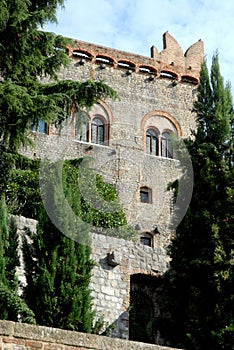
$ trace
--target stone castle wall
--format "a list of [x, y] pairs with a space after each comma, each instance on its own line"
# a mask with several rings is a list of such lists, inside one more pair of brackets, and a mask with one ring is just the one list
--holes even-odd
[[[167, 184], [179, 177], [176, 160], [166, 159], [162, 157], [154, 157], [145, 152], [146, 143], [145, 136], [146, 128], [152, 125], [162, 129], [172, 129], [180, 138], [187, 138], [196, 127], [196, 122], [192, 110], [194, 101], [196, 97], [196, 84], [158, 76], [152, 80], [150, 75], [146, 73], [141, 74], [134, 71], [129, 75], [128, 70], [82, 57], [82, 65], [79, 58], [71, 56], [71, 64], [68, 68], [64, 68], [59, 75], [60, 79], [67, 79], [85, 81], [89, 79], [102, 80], [118, 92], [120, 100], [113, 101], [109, 100], [101, 101], [101, 107], [94, 107], [89, 113], [90, 115], [101, 114], [107, 115], [109, 126], [109, 134], [104, 146], [95, 144], [90, 147], [84, 142], [80, 142], [75, 138], [74, 119], [63, 128], [60, 136], [55, 129], [50, 128], [49, 135], [37, 135], [35, 141], [35, 149], [25, 151], [31, 157], [47, 157], [55, 159], [64, 158], [76, 158], [86, 156], [94, 157], [95, 161], [91, 166], [100, 174], [117, 188], [120, 200], [124, 207], [129, 224], [140, 226], [141, 230], [153, 230], [156, 226], [163, 231], [169, 220], [170, 208], [168, 204], [170, 195], [166, 190]], [[151, 207], [139, 202], [139, 191], [141, 186], [147, 186], [154, 189]], [[101, 47], [77, 41], [74, 51], [91, 52], [93, 58], [96, 51], [95, 57], [100, 57]], [[178, 51], [178, 43], [166, 32], [164, 39], [166, 43], [161, 58], [165, 56], [165, 52]], [[195, 68], [202, 58], [201, 41], [196, 46], [196, 59], [194, 64]], [[116, 59], [125, 53], [114, 50], [103, 48], [106, 54], [111, 55]], [[145, 57], [131, 54], [131, 58], [145, 63]], [[156, 62], [156, 58], [149, 58]]]
[[[150, 247], [134, 242], [101, 234], [92, 233], [92, 251], [91, 258], [96, 264], [92, 271], [92, 277], [90, 287], [93, 300], [93, 308], [96, 312], [98, 317], [102, 316], [107, 326], [114, 325], [112, 336], [125, 339], [128, 339], [129, 333], [129, 315], [130, 293], [130, 275], [141, 274], [157, 277], [161, 275], [168, 267], [168, 258], [166, 257], [160, 242], [160, 235], [158, 235], [154, 250]], [[28, 228], [32, 233], [36, 234], [36, 229], [37, 221], [20, 216], [15, 216], [18, 231], [20, 247], [22, 243], [22, 238], [24, 235], [24, 229]], [[21, 248], [19, 251], [20, 257], [20, 265], [17, 269], [17, 273], [22, 285], [25, 285], [24, 266]], [[113, 254], [116, 266], [111, 265], [108, 260], [108, 254]]]
[[116, 68], [124, 67], [138, 73], [144, 73], [148, 72], [156, 77], [160, 77], [160, 72], [171, 72], [179, 80], [186, 80], [197, 81], [199, 77], [200, 64], [203, 59], [203, 42], [200, 40], [189, 47], [185, 53], [184, 53], [177, 41], [167, 32], [163, 36], [163, 49], [160, 53], [155, 46], [151, 46], [151, 57], [143, 56], [110, 48], [89, 43], [78, 40], [74, 40], [74, 44], [68, 48], [68, 53], [70, 57], [78, 59], [88, 59], [92, 62], [95, 62], [99, 64], [107, 64]]
[[[93, 229], [92, 244], [92, 257], [98, 264], [93, 270], [91, 286], [94, 299], [93, 303], [98, 315], [103, 317], [108, 324], [115, 324], [114, 336], [127, 339], [129, 330], [129, 313], [131, 277], [136, 274], [158, 276], [163, 274], [168, 266], [167, 248], [172, 234], [168, 228], [172, 213], [171, 206], [172, 193], [166, 189], [169, 183], [180, 177], [179, 160], [149, 154], [146, 150], [146, 129], [155, 128], [161, 134], [168, 129], [181, 139], [191, 137], [191, 131], [196, 128], [196, 121], [192, 110], [196, 96], [200, 65], [203, 59], [203, 43], [199, 41], [191, 46], [184, 55], [176, 40], [168, 33], [164, 33], [164, 50], [160, 54], [155, 47], [151, 47], [151, 57], [140, 56], [75, 40], [73, 47], [69, 47], [70, 66], [62, 69], [58, 78], [82, 81], [90, 80], [103, 81], [117, 91], [120, 99], [115, 101], [110, 100], [102, 101], [87, 112], [90, 120], [98, 115], [105, 119], [108, 126], [108, 136], [102, 145], [78, 139], [74, 117], [63, 126], [61, 134], [51, 125], [48, 133], [31, 133], [35, 143], [35, 147], [22, 151], [30, 157], [55, 160], [91, 157], [90, 166], [117, 189], [120, 201], [123, 206], [129, 224], [138, 230], [138, 239], [144, 231], [150, 233], [153, 243], [150, 247], [134, 242], [99, 234]], [[150, 203], [142, 203], [140, 199], [140, 190], [143, 186], [152, 190]], [[107, 257], [112, 251], [118, 264], [114, 266], [109, 263]]]

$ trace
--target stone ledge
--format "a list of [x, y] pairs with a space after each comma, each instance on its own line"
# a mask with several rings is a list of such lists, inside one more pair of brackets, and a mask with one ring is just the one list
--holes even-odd
[[141, 349], [148, 350], [177, 350], [168, 347], [124, 340], [115, 338], [110, 338], [102, 336], [64, 330], [42, 326], [38, 326], [22, 323], [0, 320], [0, 344], [2, 344], [2, 350], [5, 350], [3, 343], [7, 343], [7, 349], [10, 349], [9, 344], [15, 344], [16, 339], [24, 341], [28, 344], [31, 341], [41, 342], [40, 348], [45, 349], [53, 349], [57, 343], [56, 348], [64, 349], [64, 346], [72, 346], [74, 350], [76, 349], [102, 350], [137, 350]]

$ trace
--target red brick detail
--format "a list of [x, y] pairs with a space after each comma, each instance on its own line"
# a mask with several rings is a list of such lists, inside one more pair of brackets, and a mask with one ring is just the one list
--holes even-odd
[[2, 339], [4, 343], [10, 343], [14, 344], [23, 345], [25, 344], [25, 340], [23, 339], [15, 338], [11, 338], [5, 337]]
[[27, 350], [33, 350], [42, 348], [43, 345], [42, 342], [34, 341], [29, 340], [31, 341], [26, 341], [25, 345], [27, 346]]
[[91, 63], [100, 63], [95, 60], [98, 56], [109, 58], [113, 64], [113, 68], [118, 68], [118, 62], [124, 62], [130, 63], [136, 72], [139, 72], [139, 66], [152, 66], [156, 71], [160, 72], [164, 70], [171, 71], [176, 74], [179, 81], [181, 80], [181, 76], [185, 75], [191, 78], [194, 83], [199, 79], [199, 75], [201, 63], [204, 59], [204, 46], [202, 41], [200, 40], [189, 47], [185, 53], [184, 53], [177, 41], [167, 32], [163, 34], [164, 49], [159, 53], [155, 47], [151, 47], [151, 57], [143, 56], [106, 47], [85, 42], [79, 40], [75, 40], [72, 47], [68, 47], [68, 55], [75, 60], [82, 58], [78, 57], [74, 57], [73, 52], [87, 53], [88, 62], [92, 56]]
[[44, 345], [44, 350], [64, 350], [64, 347], [57, 344], [48, 344]]

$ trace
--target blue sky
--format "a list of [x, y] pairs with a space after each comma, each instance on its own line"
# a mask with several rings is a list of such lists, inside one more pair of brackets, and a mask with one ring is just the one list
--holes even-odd
[[218, 50], [221, 73], [225, 81], [230, 81], [234, 93], [234, 70], [232, 67], [234, 63], [234, 0], [189, 0], [65, 0], [65, 9], [59, 9], [57, 13], [58, 25], [47, 25], [44, 29], [76, 39], [143, 55], [150, 56], [150, 46], [155, 45], [160, 52], [163, 48], [162, 35], [167, 31], [177, 40], [184, 52], [186, 51], [188, 47], [200, 39], [204, 41], [205, 51], [208, 67], [210, 68], [211, 60], [215, 51]]

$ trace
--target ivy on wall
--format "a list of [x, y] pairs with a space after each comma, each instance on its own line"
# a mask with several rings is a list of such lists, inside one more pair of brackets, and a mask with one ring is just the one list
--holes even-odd
[[[104, 181], [101, 175], [95, 173], [89, 168], [82, 169], [82, 177], [79, 166], [83, 159], [74, 159], [72, 160], [66, 160], [63, 164], [62, 175], [64, 192], [68, 193], [67, 189], [71, 187], [72, 196], [68, 197], [67, 199], [71, 207], [73, 207], [73, 202], [79, 199], [81, 206], [80, 216], [83, 221], [91, 224], [101, 233], [119, 237], [123, 237], [126, 239], [130, 239], [134, 237], [136, 232], [133, 228], [128, 225], [122, 206], [119, 202], [116, 190], [112, 185]], [[37, 220], [42, 203], [39, 184], [39, 176], [40, 160], [35, 160], [29, 159], [23, 156], [19, 155], [17, 159], [6, 188], [6, 199], [9, 212], [15, 215], [20, 215]], [[111, 231], [112, 228], [117, 228], [113, 231]]]

